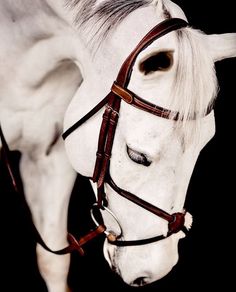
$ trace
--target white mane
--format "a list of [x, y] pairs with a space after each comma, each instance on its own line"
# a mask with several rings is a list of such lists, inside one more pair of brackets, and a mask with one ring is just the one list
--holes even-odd
[[173, 94], [170, 107], [176, 110], [180, 113], [180, 119], [185, 120], [202, 118], [207, 112], [212, 105], [217, 94], [217, 81], [215, 73], [214, 64], [213, 60], [209, 57], [207, 49], [201, 40], [203, 33], [197, 30], [190, 28], [186, 28], [177, 32], [178, 42], [178, 60], [176, 76], [172, 90]]
[[95, 0], [90, 1], [88, 0], [65, 0], [65, 4], [68, 8], [74, 12], [74, 23], [77, 27], [77, 28], [87, 32], [88, 39], [84, 41], [90, 44], [90, 48], [96, 50], [101, 43], [122, 21], [124, 19], [134, 11], [141, 7], [145, 7], [149, 5], [153, 0], [123, 0], [113, 1], [109, 0], [100, 2]]

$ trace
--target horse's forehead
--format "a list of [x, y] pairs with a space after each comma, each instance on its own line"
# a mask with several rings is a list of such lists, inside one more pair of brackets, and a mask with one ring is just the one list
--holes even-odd
[[180, 134], [178, 139], [176, 138], [177, 136], [175, 132], [175, 122], [168, 120], [131, 108], [129, 111], [135, 113], [124, 117], [121, 121], [120, 126], [120, 130], [128, 146], [140, 152], [143, 152], [151, 155], [149, 156], [154, 156], [162, 150], [160, 149], [174, 141], [181, 140]]
[[120, 120], [120, 130], [128, 146], [133, 147], [141, 152], [143, 151], [154, 156], [162, 151], [168, 150], [171, 153], [180, 154], [184, 153], [186, 149], [195, 153], [199, 153], [200, 151], [215, 134], [215, 126], [214, 111], [202, 118], [196, 129], [196, 125], [197, 121], [186, 121], [186, 125], [184, 126], [180, 123], [175, 121], [159, 117], [136, 109], [129, 106], [127, 106], [128, 111], [123, 114]]
[[[147, 136], [151, 138], [155, 138], [157, 135], [159, 138], [163, 137], [163, 138], [173, 134], [175, 127], [175, 123], [176, 122], [152, 115], [149, 113], [147, 113], [139, 111], [139, 113], [135, 108], [134, 111], [134, 115], [129, 115], [123, 125], [125, 128], [125, 133], [135, 135], [135, 131], [139, 133], [143, 136]], [[132, 108], [131, 111], [133, 110]]]

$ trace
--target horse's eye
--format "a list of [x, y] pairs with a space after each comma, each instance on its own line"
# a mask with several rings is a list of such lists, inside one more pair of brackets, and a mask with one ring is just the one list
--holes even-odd
[[146, 75], [150, 74], [157, 71], [164, 71], [168, 70], [172, 67], [173, 61], [173, 51], [162, 51], [164, 52], [159, 52], [155, 54], [150, 56], [146, 59], [140, 62], [139, 66], [139, 70]]
[[148, 157], [144, 154], [139, 152], [132, 149], [127, 146], [127, 152], [130, 159], [136, 163], [141, 164], [147, 167], [151, 165], [152, 161], [151, 162], [149, 158], [148, 160]]

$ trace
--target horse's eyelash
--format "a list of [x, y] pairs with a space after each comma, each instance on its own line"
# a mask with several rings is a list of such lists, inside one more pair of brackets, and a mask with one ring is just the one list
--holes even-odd
[[147, 158], [145, 154], [140, 153], [127, 147], [127, 151], [130, 158], [132, 160], [139, 164], [141, 164], [145, 166], [149, 166], [151, 163], [151, 161]]

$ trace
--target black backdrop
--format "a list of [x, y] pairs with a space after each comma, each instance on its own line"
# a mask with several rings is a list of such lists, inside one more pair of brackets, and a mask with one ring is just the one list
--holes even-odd
[[[180, 258], [179, 262], [170, 274], [157, 283], [143, 288], [139, 288], [140, 291], [168, 291], [172, 288], [188, 291], [194, 288], [199, 289], [205, 288], [213, 290], [215, 286], [230, 290], [234, 283], [233, 271], [229, 264], [234, 264], [235, 257], [234, 242], [232, 238], [234, 234], [234, 209], [233, 196], [235, 192], [233, 187], [234, 179], [235, 155], [233, 151], [235, 147], [233, 124], [235, 124], [233, 103], [235, 74], [236, 63], [235, 59], [229, 59], [216, 64], [216, 67], [220, 88], [215, 110], [216, 118], [216, 134], [212, 141], [204, 148], [197, 162], [190, 184], [187, 197], [186, 207], [194, 215], [194, 224], [187, 238], [181, 241], [179, 245], [180, 251]], [[35, 245], [32, 238], [21, 202], [9, 189], [7, 181], [1, 166], [0, 179], [1, 211], [1, 227], [2, 233], [1, 246], [1, 259], [4, 281], [7, 286], [7, 291], [29, 291], [42, 292], [46, 291], [45, 285], [37, 270], [35, 254]], [[72, 254], [72, 262], [69, 277], [69, 281], [75, 292], [82, 292], [97, 289], [125, 291], [133, 291], [138, 289], [126, 286], [118, 277], [111, 272], [102, 255], [102, 239], [95, 241], [87, 246], [87, 255], [82, 258], [76, 254]], [[236, 31], [234, 17], [233, 0], [227, 1], [225, 7], [212, 0], [205, 1], [189, 0], [182, 1], [176, 1], [185, 11], [191, 25], [208, 33], [219, 33]], [[69, 230], [78, 235], [83, 234], [89, 226], [78, 224], [89, 220], [89, 204], [93, 201], [93, 196], [87, 181], [78, 177], [70, 202], [68, 226]], [[18, 156], [17, 152], [14, 156], [17, 165]], [[210, 7], [202, 6], [207, 3]]]

